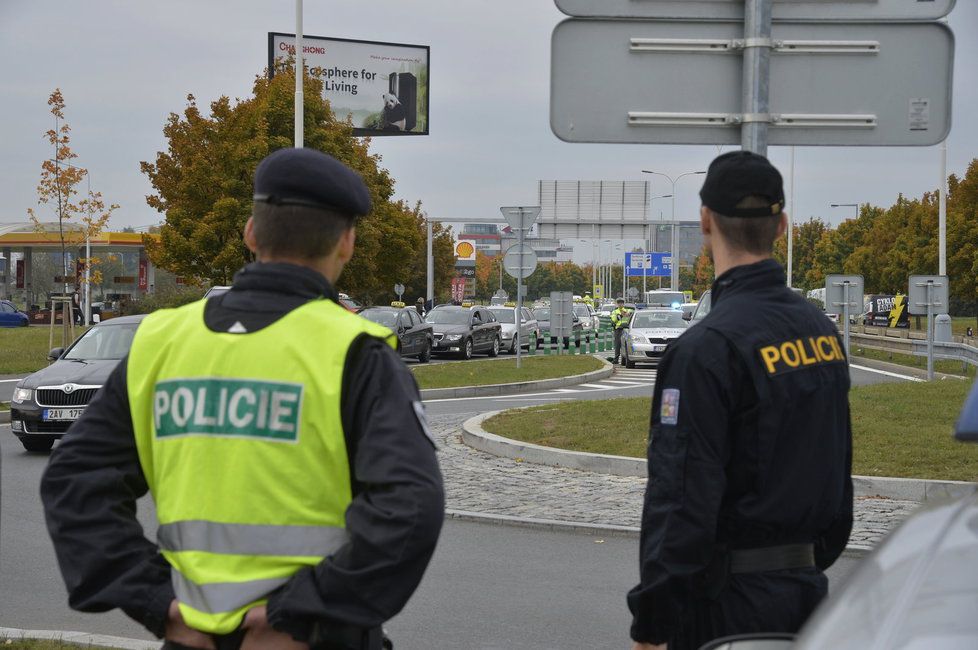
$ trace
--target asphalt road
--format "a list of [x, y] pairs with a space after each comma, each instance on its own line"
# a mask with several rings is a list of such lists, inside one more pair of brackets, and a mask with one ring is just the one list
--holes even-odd
[[[449, 520], [425, 579], [407, 608], [386, 626], [400, 650], [431, 647], [488, 650], [550, 650], [554, 648], [627, 648], [628, 613], [623, 596], [637, 579], [637, 538], [589, 535]], [[150, 639], [149, 633], [120, 613], [84, 614], [70, 611], [44, 523], [36, 486], [48, 456], [25, 453], [11, 436], [8, 425], [0, 429], [0, 626], [28, 629], [60, 629]], [[834, 589], [848, 576], [857, 563], [846, 557], [829, 572]], [[152, 503], [145, 499], [140, 504], [140, 518], [150, 536], [155, 532]]]

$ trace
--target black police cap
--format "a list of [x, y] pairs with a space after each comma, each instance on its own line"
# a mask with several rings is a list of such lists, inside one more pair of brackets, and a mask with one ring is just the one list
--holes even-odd
[[[718, 214], [729, 217], [767, 217], [779, 215], [783, 212], [785, 201], [781, 173], [763, 156], [747, 151], [736, 151], [723, 154], [714, 159], [710, 165], [700, 195], [703, 204]], [[759, 197], [769, 204], [764, 207], [738, 208], [737, 204], [749, 196]]]
[[329, 210], [356, 217], [369, 213], [371, 206], [369, 191], [359, 175], [334, 158], [315, 149], [301, 148], [284, 148], [274, 152], [261, 161], [255, 172], [253, 199], [275, 205], [297, 205]]

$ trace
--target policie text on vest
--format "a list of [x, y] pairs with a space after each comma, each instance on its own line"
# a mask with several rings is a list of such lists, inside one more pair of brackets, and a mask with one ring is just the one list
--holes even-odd
[[246, 379], [205, 378], [201, 379], [178, 379], [161, 381], [155, 385], [153, 407], [156, 438], [189, 435], [205, 435], [258, 438], [271, 441], [296, 442], [303, 387], [297, 384]]

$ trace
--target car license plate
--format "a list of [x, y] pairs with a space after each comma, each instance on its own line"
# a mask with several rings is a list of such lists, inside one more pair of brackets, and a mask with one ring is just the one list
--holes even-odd
[[42, 419], [46, 421], [68, 421], [75, 420], [81, 415], [85, 408], [60, 408], [58, 409], [43, 409], [42, 414]]
[[661, 352], [665, 350], [667, 346], [665, 345], [653, 345], [651, 349], [655, 352]]

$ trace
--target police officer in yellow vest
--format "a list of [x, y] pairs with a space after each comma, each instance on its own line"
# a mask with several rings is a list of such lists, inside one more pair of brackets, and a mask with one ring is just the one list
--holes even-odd
[[[268, 156], [256, 169], [253, 213], [245, 228], [244, 242], [259, 260], [241, 269], [227, 294], [149, 315], [138, 329], [130, 351], [52, 455], [41, 488], [49, 528], [73, 609], [96, 612], [119, 608], [165, 641], [164, 648], [282, 648], [373, 649], [387, 647], [380, 624], [400, 611], [418, 585], [432, 555], [443, 520], [444, 500], [442, 481], [416, 383], [397, 355], [393, 333], [338, 306], [335, 283], [354, 252], [355, 220], [371, 210], [368, 190], [358, 175], [331, 157], [310, 149], [282, 149]], [[150, 490], [159, 522], [155, 544], [145, 538], [135, 515], [135, 501]]]
[[612, 311], [610, 316], [614, 331], [614, 363], [619, 363], [621, 358], [621, 341], [623, 333], [629, 322], [631, 313], [625, 306], [624, 300], [620, 298], [617, 301], [617, 305], [616, 309]]

